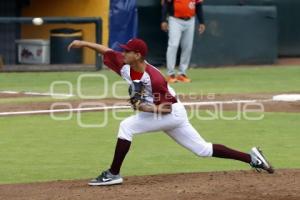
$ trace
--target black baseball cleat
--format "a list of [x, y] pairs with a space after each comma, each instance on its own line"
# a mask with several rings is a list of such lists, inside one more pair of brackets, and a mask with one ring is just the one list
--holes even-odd
[[274, 173], [274, 169], [273, 168], [268, 161], [267, 161], [262, 152], [258, 147], [253, 147], [250, 152], [251, 160], [251, 164], [250, 162], [251, 167], [255, 168], [258, 172], [261, 172], [261, 170], [265, 170], [269, 173], [271, 174]]
[[91, 180], [88, 184], [88, 185], [93, 186], [103, 186], [112, 185], [121, 184], [123, 182], [123, 178], [118, 174], [119, 175], [114, 175], [108, 170], [104, 171], [99, 175], [99, 176], [94, 179]]

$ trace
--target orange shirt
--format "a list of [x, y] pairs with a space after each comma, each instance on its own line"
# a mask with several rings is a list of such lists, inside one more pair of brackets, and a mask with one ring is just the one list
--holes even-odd
[[184, 18], [188, 19], [196, 15], [200, 24], [204, 24], [203, 8], [203, 4], [204, 0], [163, 0], [162, 3], [162, 16], [161, 21], [163, 22], [167, 22], [167, 17], [169, 16], [173, 16], [179, 18]]
[[174, 6], [174, 16], [177, 17], [182, 18], [191, 17], [195, 16], [195, 5], [198, 3], [200, 3], [204, 0], [173, 0]]

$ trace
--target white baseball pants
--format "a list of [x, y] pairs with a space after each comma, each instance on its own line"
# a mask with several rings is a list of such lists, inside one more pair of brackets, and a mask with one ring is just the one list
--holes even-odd
[[189, 64], [191, 56], [193, 44], [195, 24], [195, 17], [193, 17], [189, 20], [187, 20], [187, 21], [170, 16], [168, 21], [169, 27], [169, 31], [168, 33], [169, 35], [167, 53], [166, 57], [167, 63], [168, 74], [170, 75], [175, 74], [175, 70], [174, 70], [176, 62], [176, 57], [179, 45], [180, 43], [181, 48], [181, 52], [179, 70], [179, 74], [185, 74]]
[[151, 113], [144, 112], [140, 112], [137, 114], [129, 117], [122, 121], [119, 128], [118, 138], [127, 140], [132, 141], [133, 136], [139, 134], [150, 132], [159, 131], [163, 131], [173, 139], [179, 144], [186, 148], [194, 153], [199, 156], [208, 157], [212, 156], [213, 151], [212, 144], [205, 141], [193, 127], [190, 123], [188, 119], [186, 111], [183, 104], [179, 103], [172, 104], [172, 113], [164, 115], [159, 115]]

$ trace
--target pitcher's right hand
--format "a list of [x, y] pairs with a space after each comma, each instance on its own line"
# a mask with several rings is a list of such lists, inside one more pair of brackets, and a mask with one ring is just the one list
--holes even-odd
[[79, 40], [75, 40], [71, 42], [68, 47], [68, 51], [69, 51], [73, 48], [80, 48], [84, 47], [84, 41]]

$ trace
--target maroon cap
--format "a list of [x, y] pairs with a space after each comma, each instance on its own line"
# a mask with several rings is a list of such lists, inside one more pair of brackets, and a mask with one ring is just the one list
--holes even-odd
[[147, 54], [148, 50], [148, 48], [146, 44], [143, 40], [136, 38], [130, 40], [126, 43], [128, 44], [121, 44], [120, 47], [125, 50], [128, 51], [132, 51], [138, 53], [140, 53], [144, 58]]

